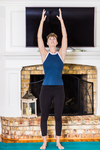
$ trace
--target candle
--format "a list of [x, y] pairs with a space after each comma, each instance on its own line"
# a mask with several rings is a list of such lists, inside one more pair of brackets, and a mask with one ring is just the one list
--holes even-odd
[[27, 107], [26, 110], [26, 115], [28, 115], [28, 113], [29, 110], [29, 114], [30, 116], [32, 114], [32, 110], [30, 106], [29, 109], [28, 111], [28, 109]]

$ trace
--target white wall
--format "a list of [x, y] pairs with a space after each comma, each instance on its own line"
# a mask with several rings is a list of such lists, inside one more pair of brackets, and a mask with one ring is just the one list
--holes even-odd
[[4, 104], [5, 106], [4, 98], [5, 100], [5, 93], [4, 95], [5, 89], [5, 68], [4, 70], [5, 66], [5, 60], [3, 56], [2, 57], [2, 53], [6, 50], [6, 10], [4, 6], [0, 6], [0, 117], [4, 112], [4, 108], [5, 110]]

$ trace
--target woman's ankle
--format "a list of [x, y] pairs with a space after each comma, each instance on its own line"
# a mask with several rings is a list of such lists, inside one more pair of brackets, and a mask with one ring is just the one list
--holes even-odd
[[47, 136], [43, 136], [43, 143], [46, 144], [47, 142]]
[[56, 134], [56, 144], [58, 145], [60, 142], [60, 136], [57, 136]]

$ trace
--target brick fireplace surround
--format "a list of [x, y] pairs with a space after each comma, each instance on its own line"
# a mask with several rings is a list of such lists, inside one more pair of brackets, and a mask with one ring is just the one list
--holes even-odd
[[[84, 115], [80, 116], [62, 116], [62, 126], [61, 141], [80, 141], [85, 140], [83, 141], [90, 140], [99, 140], [100, 134], [100, 116], [92, 115]], [[29, 141], [41, 141], [42, 139], [40, 127], [40, 123], [41, 117], [39, 116], [36, 117], [38, 118], [30, 118], [30, 119], [19, 117], [1, 117], [2, 129], [2, 135], [1, 133], [2, 141], [5, 142], [20, 142], [28, 140]], [[63, 72], [61, 73], [66, 74], [87, 74], [87, 79], [83, 79], [87, 81], [93, 82], [93, 86], [94, 104], [94, 113], [95, 115], [96, 101], [96, 88], [97, 76], [97, 72], [96, 67], [92, 66], [84, 65], [64, 64]], [[43, 66], [41, 65], [35, 65], [33, 66], [27, 66], [22, 68], [21, 73], [21, 98], [25, 94], [28, 89], [30, 80], [30, 75], [39, 74], [44, 74]], [[49, 116], [47, 122], [48, 127], [47, 130], [47, 135], [48, 141], [55, 141], [56, 136], [55, 133], [55, 117], [53, 116]], [[89, 104], [90, 102], [88, 100], [88, 112], [91, 112], [91, 107], [90, 109]]]
[[[34, 48], [26, 47], [25, 42], [25, 7], [30, 7], [34, 6], [39, 7], [45, 6], [54, 7], [95, 7], [96, 22], [95, 27], [95, 47], [77, 47], [74, 49], [81, 49], [86, 51], [78, 52], [70, 51], [69, 46], [66, 55], [64, 67], [63, 74], [87, 74], [87, 81], [93, 82], [94, 107], [94, 115], [66, 116], [62, 116], [62, 126], [61, 141], [87, 141], [91, 140], [92, 141], [96, 140], [100, 141], [100, 4], [99, 0], [82, 0], [84, 1], [76, 0], [53, 0], [49, 1], [45, 0], [37, 0], [39, 1], [31, 0], [1, 0], [0, 3], [0, 48], [0, 72], [1, 70], [0, 79], [0, 88], [2, 91], [0, 94], [0, 124], [1, 132], [0, 139], [4, 142], [28, 142], [32, 141], [34, 142], [38, 142], [43, 140], [41, 134], [40, 125], [41, 117], [37, 115], [37, 118], [33, 118], [29, 119], [21, 117], [21, 98], [25, 93], [27, 91], [30, 80], [30, 74], [44, 74], [40, 53], [38, 52], [38, 48]], [[55, 116], [49, 116], [47, 123], [48, 126], [47, 131], [48, 141], [56, 141], [55, 128]], [[88, 101], [88, 112], [91, 112], [89, 99]]]

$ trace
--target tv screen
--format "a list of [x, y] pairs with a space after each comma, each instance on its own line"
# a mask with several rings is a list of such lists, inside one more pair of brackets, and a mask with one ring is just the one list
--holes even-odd
[[[64, 21], [67, 32], [68, 38], [68, 47], [94, 47], [94, 7], [60, 7], [62, 12], [62, 16]], [[56, 46], [60, 47], [61, 45], [61, 43], [62, 35], [60, 22], [56, 16], [57, 15], [59, 15], [59, 7], [26, 7], [26, 47], [36, 47], [38, 46], [37, 41], [37, 33], [41, 18], [43, 9], [47, 10], [46, 11], [47, 18], [46, 19], [43, 26], [43, 33], [42, 35], [45, 47], [49, 47], [47, 45], [47, 41], [46, 37], [49, 33], [54, 32], [58, 37], [58, 45]]]

